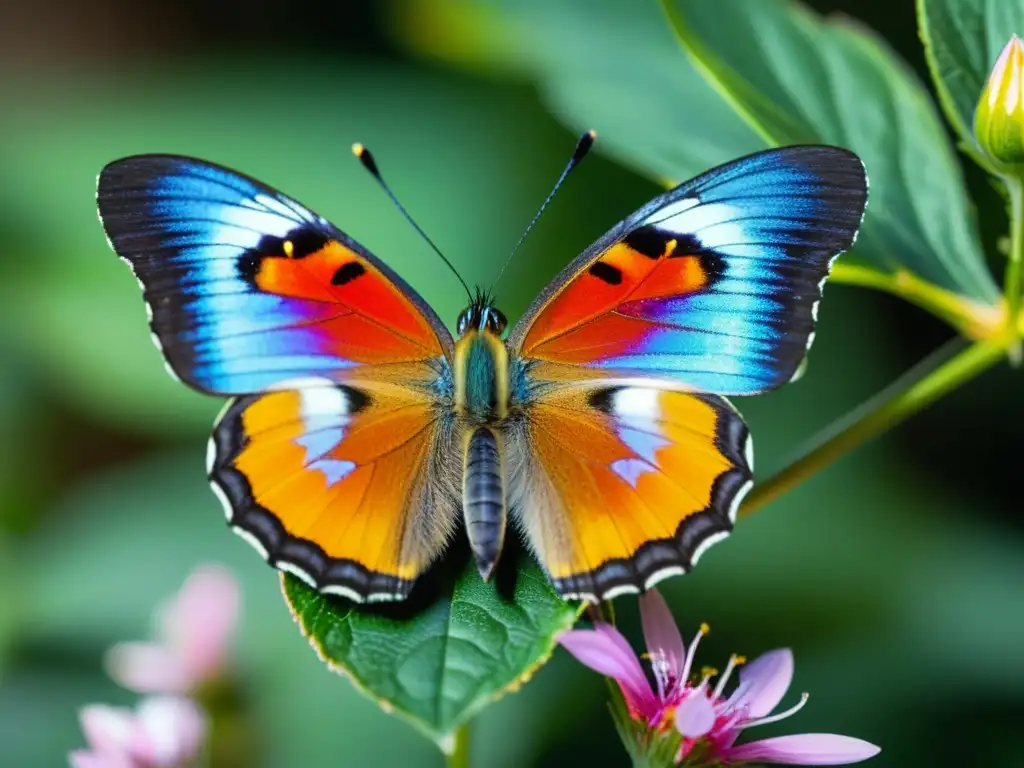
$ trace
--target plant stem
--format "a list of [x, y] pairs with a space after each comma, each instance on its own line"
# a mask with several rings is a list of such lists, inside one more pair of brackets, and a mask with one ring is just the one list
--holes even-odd
[[451, 752], [447, 758], [447, 764], [448, 768], [468, 768], [470, 764], [469, 759], [470, 735], [470, 726], [469, 722], [464, 722], [456, 731], [454, 735], [454, 744]]
[[942, 288], [922, 279], [904, 268], [890, 273], [857, 263], [846, 263], [841, 260], [833, 266], [829, 282], [870, 288], [895, 295], [920, 307], [942, 319], [967, 337], [978, 340], [999, 335], [1004, 331], [1005, 322], [998, 307], [983, 304]]
[[973, 343], [950, 358], [947, 347], [925, 360], [881, 393], [826, 430], [801, 457], [767, 480], [755, 486], [740, 510], [740, 516], [748, 515], [779, 497], [790, 489], [862, 443], [886, 431], [994, 365], [1004, 358], [1015, 337], [1009, 333], [997, 338]]
[[[1021, 179], [1014, 177], [1006, 177], [1006, 182], [1010, 203], [1010, 237], [1011, 241], [1009, 257], [1005, 275], [1004, 294], [1006, 300], [1008, 324], [1011, 330], [1015, 330], [1021, 307], [1022, 295], [1022, 268], [1024, 268], [1024, 189]], [[1011, 360], [1016, 364], [1020, 364], [1021, 352], [1019, 340], [1011, 349]]]

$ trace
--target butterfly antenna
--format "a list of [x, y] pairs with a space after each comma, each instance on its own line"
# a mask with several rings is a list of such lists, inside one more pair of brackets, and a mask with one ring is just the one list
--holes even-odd
[[445, 256], [419, 225], [418, 225], [385, 182], [373, 157], [369, 150], [359, 143], [355, 143], [352, 147], [353, 154], [359, 159], [362, 164], [374, 177], [387, 195], [407, 221], [428, 244], [455, 275], [465, 290], [472, 303], [473, 295], [465, 281], [453, 265]]
[[596, 131], [590, 130], [583, 134], [578, 141], [572, 156], [550, 192], [528, 225], [505, 261], [497, 277], [492, 285], [491, 294], [497, 285], [510, 262], [561, 186], [569, 174], [582, 160], [589, 152], [597, 136]]

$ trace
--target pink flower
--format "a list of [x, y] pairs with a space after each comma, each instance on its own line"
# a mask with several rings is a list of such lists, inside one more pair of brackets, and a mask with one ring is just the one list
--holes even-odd
[[197, 568], [189, 575], [179, 592], [157, 610], [156, 617], [156, 632], [161, 642], [132, 642], [115, 645], [107, 655], [107, 669], [112, 678], [125, 687], [139, 692], [181, 694], [194, 692], [204, 683], [218, 677], [225, 667], [228, 646], [239, 619], [240, 591], [236, 580], [227, 568], [217, 565], [205, 565]]
[[593, 630], [572, 630], [561, 636], [560, 643], [583, 664], [617, 681], [632, 718], [656, 736], [674, 728], [682, 738], [676, 762], [689, 758], [700, 764], [733, 765], [750, 762], [809, 765], [835, 765], [859, 762], [879, 753], [879, 747], [856, 738], [831, 734], [804, 734], [734, 745], [742, 730], [787, 718], [801, 708], [808, 698], [805, 693], [795, 706], [779, 714], [771, 715], [789, 688], [793, 673], [793, 658], [790, 649], [779, 649], [762, 655], [740, 671], [740, 683], [728, 697], [723, 693], [733, 671], [746, 660], [734, 655], [713, 688], [708, 684], [714, 673], [710, 671], [697, 681], [690, 678], [698, 640], [709, 631], [703, 624], [688, 650], [662, 596], [652, 589], [640, 598], [641, 619], [655, 685], [654, 689], [636, 655], [620, 632], [610, 625], [597, 621]]
[[88, 705], [80, 711], [80, 720], [90, 749], [73, 751], [69, 757], [71, 768], [184, 768], [195, 764], [203, 744], [207, 728], [206, 719], [197, 705], [188, 699], [177, 697], [153, 697], [143, 701], [136, 711], [102, 705]]

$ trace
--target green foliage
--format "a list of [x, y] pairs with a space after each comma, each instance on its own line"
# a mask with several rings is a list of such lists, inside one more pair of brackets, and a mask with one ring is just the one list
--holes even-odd
[[425, 605], [413, 598], [408, 605], [360, 606], [318, 593], [293, 576], [283, 576], [284, 593], [295, 618], [322, 659], [335, 671], [342, 672], [387, 711], [399, 713], [449, 751], [457, 728], [490, 703], [527, 681], [554, 651], [555, 636], [573, 626], [579, 611], [559, 597], [530, 556], [520, 553], [512, 593], [504, 597], [494, 583], [483, 583], [472, 561], [461, 572], [442, 575], [442, 584]]
[[[929, 95], [907, 65], [873, 32], [848, 20], [826, 21], [792, 0], [764, 0], [756, 3], [728, 0], [713, 5], [695, 0], [667, 0], [664, 4], [683, 45], [705, 75], [748, 122], [772, 144], [823, 142], [845, 146], [859, 153], [868, 170], [872, 194], [856, 251], [888, 272], [904, 266], [932, 283], [988, 303], [994, 300], [998, 292], [985, 264], [958, 163]], [[735, 24], [721, 25], [722, 15], [735, 19]]]
[[918, 17], [928, 63], [938, 95], [947, 117], [958, 133], [963, 148], [985, 168], [989, 164], [978, 151], [973, 129], [975, 109], [989, 74], [1000, 52], [1014, 34], [1024, 34], [1024, 4], [1019, 0], [917, 0]]
[[475, 69], [536, 81], [546, 106], [577, 133], [594, 128], [599, 133], [596, 149], [662, 183], [679, 183], [711, 167], [764, 147], [755, 131], [743, 122], [700, 76], [681, 51], [655, 2], [628, 3], [617, 0], [574, 1], [553, 3], [546, 0], [499, 0], [493, 3], [476, 0], [407, 0], [396, 25], [403, 43], [423, 54], [444, 58]]
[[0, 605], [6, 606], [4, 610], [0, 610], [0, 675], [6, 664], [7, 656], [17, 630], [18, 613], [14, 608], [17, 595], [15, 588], [15, 572], [7, 534], [0, 527]]
[[[857, 282], [900, 292], [891, 274], [912, 272], [929, 284], [989, 305], [999, 293], [986, 267], [956, 157], [929, 94], [907, 65], [873, 32], [846, 20], [826, 21], [796, 3], [783, 0], [706, 2], [682, 0], [665, 4], [681, 46], [674, 47], [655, 3], [558, 3], [462, 0], [407, 4], [412, 19], [399, 26], [403, 40], [420, 52], [455, 60], [457, 64], [533, 79], [552, 111], [575, 129], [594, 128], [599, 132], [598, 149], [656, 179], [679, 182], [717, 163], [771, 144], [823, 142], [849, 147], [864, 158], [872, 187], [868, 209], [856, 252], [879, 277]], [[501, 45], [493, 45], [501, 26], [509, 31]]]

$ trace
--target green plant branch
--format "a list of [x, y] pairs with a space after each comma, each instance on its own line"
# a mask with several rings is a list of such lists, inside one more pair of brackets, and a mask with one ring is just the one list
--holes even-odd
[[[1005, 276], [1004, 290], [1007, 312], [1007, 325], [1013, 330], [1020, 313], [1022, 298], [1022, 269], [1024, 269], [1024, 181], [1015, 177], [1005, 177], [1010, 207], [1010, 251]], [[1020, 364], [1021, 350], [1019, 341], [1011, 350], [1011, 359], [1016, 364]]]
[[[996, 338], [972, 343], [951, 356], [948, 345], [931, 356], [866, 403], [827, 429], [801, 456], [778, 473], [756, 486], [740, 509], [741, 517], [753, 513], [861, 444], [893, 427], [996, 364], [1006, 356], [1007, 351], [1015, 341], [1015, 334], [1008, 333]], [[957, 339], [951, 344], [962, 347], [964, 341]]]
[[830, 277], [831, 282], [875, 289], [897, 296], [939, 317], [968, 338], [979, 340], [997, 336], [1003, 334], [1005, 323], [999, 307], [979, 303], [922, 279], [907, 269], [898, 269], [892, 272], [884, 272], [872, 267], [856, 263], [847, 263], [840, 259], [833, 267]]
[[453, 744], [451, 752], [447, 756], [447, 764], [448, 768], [469, 768], [470, 724], [468, 721], [460, 725], [455, 732]]

